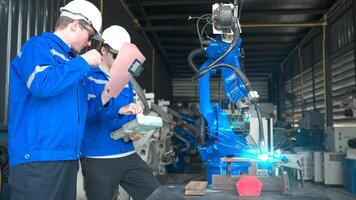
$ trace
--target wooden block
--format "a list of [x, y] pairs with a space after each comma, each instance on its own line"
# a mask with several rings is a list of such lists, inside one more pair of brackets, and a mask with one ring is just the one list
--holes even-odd
[[185, 195], [190, 196], [200, 195], [199, 196], [205, 195], [205, 190], [207, 186], [207, 182], [205, 181], [191, 181], [186, 185], [185, 190]]
[[207, 182], [205, 181], [191, 181], [186, 185], [185, 189], [188, 190], [205, 190], [205, 189], [207, 186]]
[[186, 190], [185, 193], [186, 196], [204, 196], [205, 194], [205, 190]]

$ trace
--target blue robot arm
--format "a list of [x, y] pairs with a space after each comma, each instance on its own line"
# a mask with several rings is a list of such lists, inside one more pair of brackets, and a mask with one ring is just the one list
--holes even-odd
[[[247, 144], [245, 131], [249, 123], [249, 118], [239, 115], [228, 113], [221, 108], [219, 104], [211, 102], [210, 93], [210, 77], [220, 71], [221, 77], [223, 81], [226, 97], [232, 102], [237, 105], [239, 103], [248, 107], [253, 104], [257, 108], [258, 93], [253, 90], [251, 85], [247, 78], [241, 70], [240, 61], [240, 47], [241, 43], [239, 23], [233, 12], [238, 10], [231, 4], [219, 4], [213, 6], [213, 13], [212, 18], [214, 29], [219, 35], [210, 41], [207, 47], [192, 51], [188, 57], [188, 61], [196, 73], [196, 76], [199, 80], [199, 92], [200, 112], [207, 123], [208, 127], [207, 133], [208, 137], [205, 138], [205, 143], [198, 147], [202, 159], [207, 167], [207, 178], [210, 185], [213, 174], [227, 174], [226, 164], [222, 159], [228, 157], [244, 157], [248, 156], [254, 147]], [[231, 175], [238, 175], [247, 172], [250, 163], [231, 163]], [[197, 55], [204, 55], [208, 59], [198, 68], [193, 60]], [[262, 130], [262, 123], [260, 123], [260, 133]], [[259, 109], [256, 114], [260, 115]]]

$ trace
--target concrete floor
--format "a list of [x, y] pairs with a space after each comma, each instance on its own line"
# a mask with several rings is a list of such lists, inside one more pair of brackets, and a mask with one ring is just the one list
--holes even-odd
[[184, 199], [191, 200], [199, 199], [214, 200], [228, 200], [232, 199], [247, 200], [253, 200], [257, 199], [262, 200], [307, 200], [311, 199], [322, 200], [356, 200], [356, 196], [348, 193], [340, 187], [336, 187], [326, 186], [320, 184], [316, 184], [309, 182], [305, 182], [304, 189], [297, 185], [292, 188], [292, 195], [284, 195], [279, 192], [269, 192], [263, 191], [261, 197], [238, 197], [236, 191], [218, 190], [212, 190], [209, 186], [206, 190], [205, 196], [184, 196], [184, 188], [187, 182], [191, 180], [200, 180], [202, 175], [190, 174], [171, 174], [164, 182], [147, 200], [164, 200], [162, 199], [177, 200]]
[[238, 199], [243, 200], [253, 200], [257, 199], [262, 200], [307, 200], [311, 199], [324, 200], [356, 200], [356, 196], [353, 196], [344, 192], [342, 188], [328, 187], [317, 185], [310, 183], [306, 183], [305, 188], [301, 189], [295, 190], [292, 195], [284, 195], [278, 192], [262, 192], [261, 197], [238, 197], [236, 191], [214, 190], [207, 188], [205, 196], [184, 196], [184, 185], [163, 185], [158, 188], [147, 200], [160, 200], [165, 199], [176, 200], [185, 199], [189, 200], [192, 199], [221, 200], [234, 200]]
[[[172, 200], [179, 200], [183, 199], [188, 200], [206, 199], [207, 200], [237, 200], [235, 199], [244, 200], [307, 200], [311, 199], [320, 200], [356, 200], [356, 195], [349, 194], [340, 187], [325, 186], [321, 184], [316, 184], [309, 182], [305, 182], [304, 189], [297, 185], [292, 188], [292, 195], [284, 195], [279, 192], [267, 192], [263, 191], [261, 197], [238, 197], [236, 191], [218, 190], [212, 190], [209, 186], [206, 190], [205, 196], [184, 196], [184, 186], [191, 180], [201, 180], [205, 177], [200, 174], [170, 174], [167, 176], [159, 178], [162, 184], [147, 200], [163, 200], [167, 199]], [[77, 200], [86, 200], [85, 194], [83, 187], [81, 171], [78, 172], [78, 187]], [[118, 198], [118, 200], [128, 200], [130, 199], [128, 195], [123, 192]]]

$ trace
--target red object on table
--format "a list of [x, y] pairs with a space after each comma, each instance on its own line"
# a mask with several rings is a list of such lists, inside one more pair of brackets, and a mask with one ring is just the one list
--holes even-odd
[[236, 182], [236, 186], [237, 190], [239, 196], [252, 196], [256, 197], [261, 195], [262, 185], [262, 183], [257, 177], [253, 176], [243, 176]]

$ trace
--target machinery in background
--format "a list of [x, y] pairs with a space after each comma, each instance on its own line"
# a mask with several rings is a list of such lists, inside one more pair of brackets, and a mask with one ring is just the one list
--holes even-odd
[[136, 95], [136, 102], [142, 104], [145, 109], [144, 114], [151, 116], [158, 116], [162, 118], [163, 122], [163, 126], [159, 128], [144, 134], [142, 139], [135, 141], [134, 145], [137, 152], [141, 157], [150, 167], [155, 175], [164, 175], [168, 172], [184, 172], [188, 170], [192, 167], [192, 162], [189, 160], [194, 159], [196, 153], [196, 149], [200, 135], [199, 124], [194, 118], [189, 115], [180, 113], [167, 107], [171, 105], [169, 101], [159, 100], [157, 104], [155, 104], [154, 93], [145, 93], [136, 81], [132, 79]]
[[195, 116], [191, 111], [183, 113], [179, 108], [173, 109], [169, 108], [168, 113], [172, 115], [174, 118], [175, 123], [174, 134], [171, 140], [173, 145], [176, 156], [176, 161], [173, 163], [167, 166], [168, 172], [186, 172], [199, 171], [196, 166], [196, 164], [200, 164], [196, 149], [198, 144], [200, 135], [199, 122], [199, 118]]
[[310, 111], [304, 111], [302, 115], [302, 117], [299, 123], [299, 129], [295, 132], [295, 136], [296, 142], [294, 143], [294, 147], [302, 148], [310, 150], [324, 150], [324, 115], [319, 112], [321, 111], [317, 110], [314, 110]]
[[344, 183], [344, 169], [345, 155], [344, 153], [330, 152], [324, 152], [323, 154], [324, 174], [324, 184], [329, 185], [343, 185]]
[[325, 143], [324, 134], [324, 116], [317, 109], [312, 111], [305, 111], [302, 113], [302, 117], [300, 121], [298, 127], [293, 127], [289, 125], [282, 127], [274, 127], [275, 148], [278, 148], [282, 150], [293, 152], [300, 150], [300, 149], [305, 150], [312, 150], [319, 151], [324, 150]]
[[351, 89], [346, 92], [344, 99], [342, 102], [344, 109], [345, 107], [344, 114], [346, 116], [351, 118], [356, 117], [356, 88], [352, 89]]
[[158, 116], [162, 118], [163, 122], [163, 126], [150, 132], [143, 135], [144, 137], [139, 140], [134, 142], [134, 144], [136, 151], [141, 157], [150, 167], [155, 175], [162, 175], [166, 174], [166, 166], [176, 161], [176, 156], [174, 150], [171, 140], [173, 136], [174, 132], [174, 125], [173, 116], [167, 113], [170, 102], [168, 101], [158, 101], [158, 105], [154, 103], [154, 93], [145, 93], [134, 79], [130, 80], [133, 84], [136, 95], [137, 102], [142, 104], [144, 108], [144, 114], [152, 116]]
[[353, 193], [351, 194], [356, 194], [356, 149], [354, 148], [348, 148], [346, 154], [346, 160], [345, 165], [344, 167], [345, 171], [344, 189], [348, 192]]
[[313, 110], [311, 111], [307, 111], [303, 112], [302, 117], [299, 124], [300, 128], [307, 129], [323, 129], [324, 125], [324, 118], [323, 114], [321, 114], [319, 110]]
[[345, 153], [348, 146], [348, 141], [356, 138], [356, 128], [354, 127], [326, 127], [324, 132], [325, 136], [325, 146], [326, 150], [333, 152], [338, 152]]
[[[207, 168], [207, 175], [208, 183], [212, 184], [212, 176], [215, 174], [228, 174], [228, 169], [230, 175], [238, 175], [249, 172], [250, 162], [234, 162], [229, 164], [224, 161], [225, 158], [232, 157], [242, 157], [252, 159], [259, 159], [263, 154], [267, 153], [265, 133], [264, 133], [262, 116], [257, 102], [259, 97], [257, 92], [253, 90], [251, 84], [243, 72], [240, 60], [240, 46], [242, 42], [240, 35], [241, 31], [238, 19], [238, 9], [237, 0], [232, 4], [214, 4], [212, 7], [212, 14], [204, 15], [198, 18], [197, 27], [201, 48], [192, 51], [188, 57], [188, 62], [196, 73], [195, 77], [199, 79], [199, 97], [200, 113], [204, 117], [207, 127], [203, 142], [198, 147], [199, 153]], [[218, 103], [212, 103], [210, 97], [210, 77], [219, 72], [224, 85], [225, 93], [232, 105], [228, 111], [223, 109]], [[256, 110], [257, 123], [258, 131], [258, 138], [249, 137], [251, 124], [251, 110]], [[203, 39], [206, 26], [210, 24], [213, 26], [213, 33], [218, 35], [214, 38], [206, 37], [208, 39]], [[198, 56], [204, 56], [208, 58], [199, 69], [193, 59]], [[207, 20], [202, 32], [198, 29], [200, 20]]]

